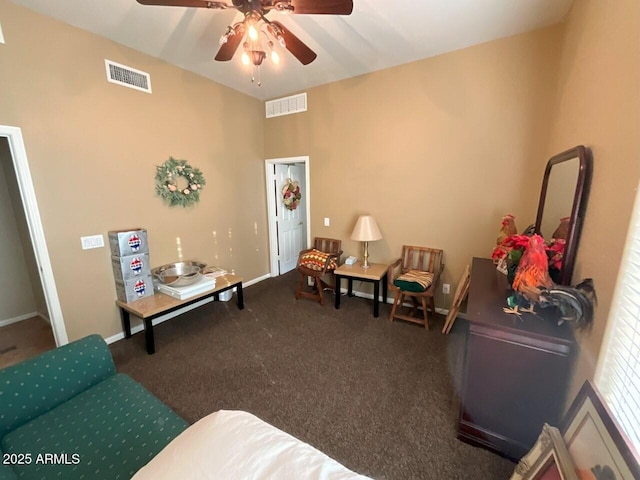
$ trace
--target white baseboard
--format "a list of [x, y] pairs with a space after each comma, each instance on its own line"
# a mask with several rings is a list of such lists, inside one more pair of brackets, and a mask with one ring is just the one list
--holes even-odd
[[51, 325], [51, 321], [49, 317], [46, 313], [38, 312], [37, 315], [38, 316], [44, 320]]
[[[355, 290], [353, 290], [353, 294], [358, 297], [365, 298], [373, 300], [373, 293], [366, 293]], [[445, 309], [436, 307], [435, 311], [439, 314], [445, 315], [445, 316], [449, 314], [449, 309]], [[466, 319], [466, 314], [463, 312], [458, 312], [456, 318]], [[387, 297], [387, 304], [393, 304], [395, 298], [391, 297]], [[341, 291], [344, 295], [348, 293], [348, 289], [342, 287]], [[412, 306], [409, 304], [404, 302], [404, 306]]]
[[19, 322], [25, 320], [35, 317], [39, 316], [41, 315], [37, 312], [33, 312], [29, 313], [3, 320], [0, 320], [0, 327], [2, 327]]
[[[214, 301], [213, 298], [208, 298], [194, 303], [167, 314], [161, 316], [153, 320], [152, 324], [155, 326], [177, 316]], [[271, 274], [266, 274], [243, 283], [243, 288], [253, 285], [267, 279], [271, 278]], [[124, 339], [124, 331], [105, 339], [106, 343], [110, 344], [120, 340]], [[139, 324], [131, 327], [131, 331], [132, 335], [144, 330], [144, 326], [141, 320]], [[138, 317], [132, 315], [133, 319]]]
[[[214, 299], [210, 298], [198, 302], [157, 318], [152, 322], [154, 326], [163, 322], [213, 301]], [[269, 273], [243, 283], [243, 288], [250, 286], [272, 277], [270, 273]], [[110, 344], [120, 340], [124, 339], [124, 331], [105, 339], [106, 343]], [[354, 295], [360, 297], [372, 300], [374, 295], [370, 293], [365, 293], [358, 291], [353, 291]], [[138, 325], [132, 326], [131, 331], [132, 335], [144, 330], [144, 325], [140, 322]], [[446, 309], [436, 308], [436, 312], [443, 315], [447, 315], [450, 310]], [[458, 313], [457, 318], [467, 319], [465, 313]], [[393, 303], [394, 299], [389, 297], [387, 299], [387, 303]], [[347, 288], [341, 290], [345, 295], [347, 292]]]
[[243, 288], [246, 287], [253, 285], [267, 279], [272, 278], [271, 274], [267, 272], [267, 274], [261, 276], [243, 283]]

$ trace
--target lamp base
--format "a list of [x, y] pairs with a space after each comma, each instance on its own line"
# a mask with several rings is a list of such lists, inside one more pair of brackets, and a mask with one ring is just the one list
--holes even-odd
[[368, 255], [368, 243], [366, 240], [364, 243], [364, 260], [362, 266], [363, 269], [367, 269], [371, 267], [368, 262], [369, 253]]

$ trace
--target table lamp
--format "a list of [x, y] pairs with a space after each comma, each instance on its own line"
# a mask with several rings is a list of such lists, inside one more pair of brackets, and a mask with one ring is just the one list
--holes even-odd
[[382, 239], [381, 233], [373, 217], [369, 215], [361, 215], [358, 219], [350, 239], [364, 242], [364, 261], [361, 268], [369, 268], [368, 257], [368, 242]]

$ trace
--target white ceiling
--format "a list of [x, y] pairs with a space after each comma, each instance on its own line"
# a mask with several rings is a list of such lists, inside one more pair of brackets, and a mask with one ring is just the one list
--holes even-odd
[[418, 60], [473, 45], [535, 29], [562, 21], [573, 0], [355, 0], [351, 16], [315, 15], [281, 15], [274, 11], [267, 16], [272, 20], [276, 18], [319, 55], [313, 63], [303, 67], [288, 51], [281, 54], [281, 63], [276, 68], [266, 59], [261, 68], [262, 87], [251, 83], [249, 73], [240, 61], [241, 47], [230, 62], [213, 61], [219, 47], [218, 41], [226, 26], [243, 18], [238, 11], [175, 7], [143, 6], [132, 0], [13, 0], [14, 2], [148, 54], [260, 99], [268, 99], [290, 94], [315, 86]]

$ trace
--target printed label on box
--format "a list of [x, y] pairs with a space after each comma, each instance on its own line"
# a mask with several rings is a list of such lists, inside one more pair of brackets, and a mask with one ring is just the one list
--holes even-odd
[[136, 282], [134, 286], [134, 290], [138, 297], [142, 297], [145, 295], [147, 286], [146, 287], [145, 281], [141, 279]]
[[135, 274], [133, 275], [138, 275], [142, 272], [144, 264], [140, 258], [136, 257], [130, 262], [129, 266], [130, 270]]
[[130, 248], [133, 252], [138, 252], [140, 248], [141, 244], [140, 237], [135, 234], [134, 234], [129, 237], [128, 244]]

